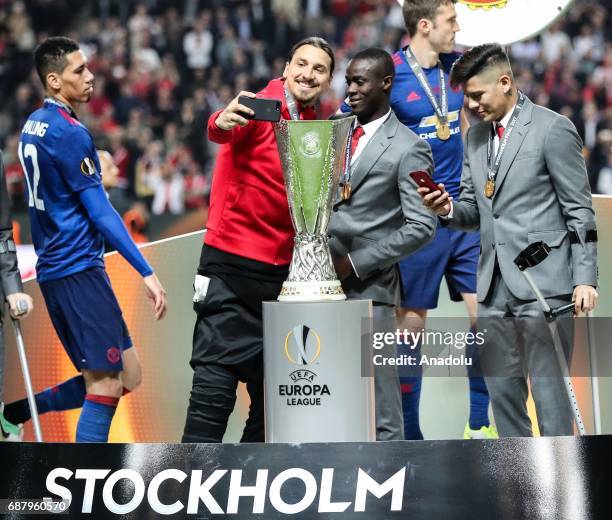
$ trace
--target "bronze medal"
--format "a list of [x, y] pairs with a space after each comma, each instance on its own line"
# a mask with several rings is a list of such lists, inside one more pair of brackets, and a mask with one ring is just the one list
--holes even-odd
[[451, 135], [449, 125], [446, 123], [438, 123], [436, 130], [437, 137], [442, 140], [445, 141], [449, 139]]
[[485, 186], [484, 193], [487, 198], [492, 198], [494, 194], [495, 190], [495, 182], [492, 180], [487, 180], [485, 184]]
[[350, 198], [351, 194], [351, 186], [350, 182], [346, 181], [348, 182], [343, 183], [342, 187], [341, 194], [343, 200], [347, 200]]

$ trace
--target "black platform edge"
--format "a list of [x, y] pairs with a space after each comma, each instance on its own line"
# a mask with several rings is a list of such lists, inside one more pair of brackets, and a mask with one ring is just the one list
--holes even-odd
[[[61, 518], [195, 518], [278, 519], [283, 518], [312, 519], [446, 519], [612, 520], [612, 436], [542, 438], [513, 438], [494, 440], [405, 441], [373, 443], [255, 444], [64, 444], [0, 443], [0, 500], [2, 518], [30, 518], [15, 510], [16, 499], [71, 498], [70, 511]], [[56, 517], [45, 513], [31, 518]]]

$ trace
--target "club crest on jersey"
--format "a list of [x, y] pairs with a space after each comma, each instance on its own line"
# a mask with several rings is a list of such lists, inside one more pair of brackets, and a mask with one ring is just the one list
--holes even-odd
[[86, 157], [81, 161], [80, 165], [80, 169], [83, 174], [88, 177], [92, 176], [96, 173], [96, 169], [94, 161], [90, 158]]
[[121, 358], [121, 352], [118, 348], [113, 346], [107, 349], [107, 358], [110, 363], [114, 364], [118, 363]]

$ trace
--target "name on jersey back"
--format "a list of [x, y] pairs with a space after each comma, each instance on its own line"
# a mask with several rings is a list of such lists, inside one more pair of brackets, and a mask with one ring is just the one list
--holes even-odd
[[22, 130], [22, 133], [42, 137], [44, 136], [49, 125], [48, 123], [32, 120], [27, 120]]

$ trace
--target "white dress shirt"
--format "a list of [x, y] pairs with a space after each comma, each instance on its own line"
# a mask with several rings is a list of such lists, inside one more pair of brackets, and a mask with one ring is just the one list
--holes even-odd
[[[500, 141], [499, 137], [497, 133], [497, 122], [493, 122], [492, 125], [493, 125], [494, 137], [493, 146], [494, 154], [498, 154], [497, 153], [499, 147]], [[504, 128], [504, 132], [507, 127], [510, 121], [512, 115], [516, 106], [516, 103], [505, 116], [499, 122]]]
[[357, 126], [362, 126], [364, 131], [364, 135], [360, 138], [357, 146], [354, 153], [351, 158], [351, 165], [353, 165], [359, 157], [367, 145], [367, 144], [386, 120], [389, 116], [391, 112], [391, 107], [388, 112], [381, 117], [369, 122], [364, 125], [360, 125], [357, 122]]

